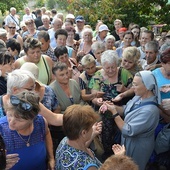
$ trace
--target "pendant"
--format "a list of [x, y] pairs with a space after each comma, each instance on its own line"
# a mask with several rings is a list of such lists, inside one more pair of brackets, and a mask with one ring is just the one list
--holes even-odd
[[30, 143], [27, 143], [26, 146], [29, 147], [30, 145]]

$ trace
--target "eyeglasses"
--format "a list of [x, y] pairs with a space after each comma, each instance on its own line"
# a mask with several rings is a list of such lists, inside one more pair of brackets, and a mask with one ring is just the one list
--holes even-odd
[[7, 27], [10, 29], [16, 29], [16, 27]]
[[21, 110], [26, 111], [31, 111], [33, 106], [32, 105], [31, 103], [21, 100], [17, 97], [12, 95], [10, 97], [10, 101], [13, 106], [17, 106], [18, 107], [19, 106]]
[[33, 24], [33, 22], [27, 22], [24, 24], [29, 25]]

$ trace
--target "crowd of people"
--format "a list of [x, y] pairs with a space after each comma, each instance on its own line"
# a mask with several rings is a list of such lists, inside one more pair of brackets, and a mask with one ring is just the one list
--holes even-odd
[[[100, 20], [96, 21], [96, 29], [87, 24], [82, 15], [75, 16], [70, 13], [65, 16], [54, 9], [50, 11], [43, 7], [32, 12], [29, 7], [25, 7], [25, 13], [22, 18], [18, 17], [16, 9], [11, 7], [9, 13], [4, 20], [4, 24], [0, 31], [0, 155], [0, 169], [25, 170], [44, 170], [48, 169], [65, 170], [81, 169], [88, 170], [109, 170], [113, 169], [122, 170], [128, 169], [135, 170], [152, 170], [170, 169], [170, 72], [170, 31], [162, 31], [162, 36], [158, 41], [153, 31], [134, 23], [130, 23], [127, 29], [119, 18], [113, 21], [113, 28], [108, 28], [107, 24]], [[99, 148], [102, 152], [98, 152]]]

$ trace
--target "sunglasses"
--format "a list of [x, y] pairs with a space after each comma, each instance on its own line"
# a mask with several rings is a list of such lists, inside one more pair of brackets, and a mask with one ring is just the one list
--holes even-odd
[[7, 27], [10, 29], [16, 29], [16, 27]]
[[17, 97], [12, 95], [10, 97], [10, 101], [13, 106], [16, 106], [20, 108], [21, 110], [26, 111], [31, 111], [33, 106], [32, 105], [31, 103], [21, 100]]

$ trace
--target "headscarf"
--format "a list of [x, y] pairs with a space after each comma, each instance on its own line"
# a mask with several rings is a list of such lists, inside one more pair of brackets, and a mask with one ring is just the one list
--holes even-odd
[[140, 71], [139, 73], [141, 76], [143, 82], [147, 90], [148, 90], [152, 91], [157, 98], [158, 104], [162, 103], [161, 102], [160, 92], [157, 85], [157, 82], [154, 76], [151, 71], [149, 71], [143, 70], [145, 71]]

